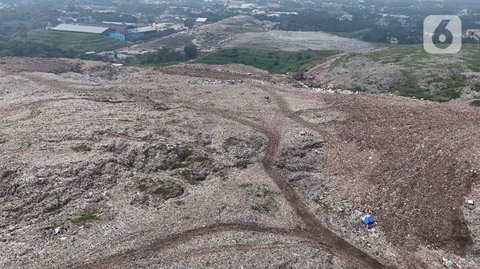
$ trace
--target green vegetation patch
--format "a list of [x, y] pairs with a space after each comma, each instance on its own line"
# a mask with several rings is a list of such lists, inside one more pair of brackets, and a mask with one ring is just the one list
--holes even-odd
[[183, 154], [180, 156], [179, 157], [180, 162], [174, 165], [173, 169], [181, 169], [188, 168], [195, 164], [196, 163], [202, 163], [210, 161], [210, 160], [208, 157], [204, 156], [190, 156], [191, 152], [189, 150], [188, 154], [190, 154], [188, 156], [184, 156]]
[[476, 107], [480, 107], [480, 99], [476, 100], [475, 100], [470, 103], [471, 105]]
[[238, 186], [243, 189], [249, 188], [253, 186], [253, 184], [249, 183], [243, 183]]
[[419, 99], [432, 100], [435, 98], [430, 93], [428, 89], [422, 88], [418, 86], [416, 80], [410, 75], [406, 73], [404, 73], [404, 74], [406, 78], [402, 83], [398, 83], [392, 86], [390, 90], [391, 92], [395, 92], [402, 96], [409, 97], [413, 97]]
[[451, 75], [447, 77], [436, 77], [432, 82], [442, 87], [439, 87], [445, 89], [448, 88], [457, 88], [467, 86], [467, 77], [459, 72], [462, 72], [458, 70], [456, 71], [452, 71], [452, 75]]
[[248, 165], [251, 164], [250, 161], [246, 160], [240, 160], [236, 162], [235, 161], [234, 167], [244, 169], [248, 168]]
[[116, 40], [106, 36], [95, 34], [61, 32], [41, 30], [31, 30], [22, 41], [38, 44], [44, 44], [66, 51], [84, 52], [93, 51], [97, 52], [114, 50], [128, 45], [128, 43], [124, 41]]
[[77, 224], [84, 224], [91, 221], [98, 220], [98, 215], [96, 211], [92, 211], [94, 212], [89, 212], [70, 218], [71, 222]]
[[385, 64], [391, 63], [410, 68], [435, 68], [433, 69], [458, 67], [465, 70], [467, 68], [475, 72], [480, 72], [480, 45], [476, 44], [466, 44], [462, 47], [462, 51], [458, 54], [434, 55], [428, 53], [424, 50], [423, 45], [417, 44], [413, 45], [386, 45], [381, 49], [365, 54], [368, 59]]
[[475, 83], [472, 87], [472, 90], [478, 92], [480, 92], [480, 82]]
[[176, 204], [174, 205], [180, 206], [185, 205], [185, 201], [179, 200], [178, 200], [174, 202]]
[[269, 213], [270, 211], [270, 209], [268, 205], [266, 204], [258, 204], [259, 203], [250, 206], [251, 210], [261, 213]]
[[406, 83], [401, 83], [394, 86], [390, 89], [394, 92], [396, 92], [400, 95], [406, 97], [414, 97], [412, 98], [427, 100], [439, 102], [447, 102], [458, 98], [461, 96], [461, 92], [457, 89], [449, 88], [439, 89], [433, 93], [428, 89], [420, 87], [415, 84], [411, 84], [408, 82], [404, 82]]
[[146, 184], [144, 183], [140, 183], [137, 188], [139, 188], [137, 189], [141, 192], [145, 192], [147, 189], [148, 188]]
[[316, 51], [310, 50], [294, 52], [284, 51], [278, 51], [259, 49], [227, 48], [202, 56], [195, 61], [199, 63], [210, 64], [243, 64], [252, 66], [261, 69], [267, 70], [272, 73], [283, 74], [299, 71], [323, 62], [330, 56], [337, 54], [339, 52], [333, 51]]
[[467, 67], [471, 70], [475, 72], [480, 72], [480, 45], [476, 44], [467, 44], [462, 46], [462, 58], [466, 66]]
[[446, 78], [436, 78], [432, 81], [432, 85], [436, 85], [436, 90], [431, 90], [427, 88], [420, 86], [412, 75], [405, 71], [404, 73], [405, 78], [403, 82], [395, 84], [390, 88], [390, 92], [394, 92], [401, 96], [433, 101], [440, 102], [446, 102], [461, 97], [461, 91], [459, 87], [467, 85], [466, 78], [465, 76], [456, 74], [450, 76]]
[[[139, 195], [134, 198], [130, 204], [133, 205], [137, 203], [149, 205], [149, 202], [158, 203], [162, 203], [167, 200], [175, 198], [178, 198], [184, 194], [185, 190], [183, 186], [173, 180], [169, 179], [162, 179], [155, 177], [145, 177], [138, 180], [136, 186], [136, 190], [133, 191], [138, 191]], [[181, 200], [177, 200], [173, 203], [178, 206], [185, 204], [185, 202]], [[124, 189], [127, 191], [132, 188], [129, 186]]]
[[417, 45], [389, 45], [391, 46], [386, 46], [382, 49], [366, 54], [367, 57], [372, 60], [383, 63], [395, 63], [399, 64], [404, 63], [417, 63], [430, 57], [430, 54], [426, 53], [423, 46]]

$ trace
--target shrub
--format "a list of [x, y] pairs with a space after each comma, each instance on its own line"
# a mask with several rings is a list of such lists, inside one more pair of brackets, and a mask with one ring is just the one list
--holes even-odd
[[253, 186], [253, 184], [249, 183], [243, 183], [239, 185], [240, 188], [245, 189]]
[[479, 100], [475, 100], [471, 102], [471, 105], [476, 107], [480, 107], [480, 98]]
[[84, 213], [80, 215], [70, 218], [71, 222], [77, 224], [84, 224], [88, 222], [93, 221], [98, 219], [98, 216], [96, 211], [92, 212], [90, 212]]

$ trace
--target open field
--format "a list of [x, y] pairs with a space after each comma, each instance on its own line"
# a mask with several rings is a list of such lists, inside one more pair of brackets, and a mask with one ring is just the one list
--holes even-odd
[[352, 53], [336, 57], [311, 69], [307, 73], [307, 84], [317, 87], [325, 88], [327, 87], [345, 89], [356, 91], [364, 91], [380, 93], [390, 93], [413, 98], [445, 102], [455, 100], [465, 103], [469, 103], [480, 95], [477, 89], [480, 82], [479, 67], [477, 59], [479, 54], [477, 45], [465, 45], [459, 54], [451, 55], [433, 55], [426, 53], [421, 45], [393, 46], [384, 46], [374, 51], [363, 53]]
[[37, 43], [46, 44], [66, 51], [85, 52], [93, 51], [97, 52], [114, 50], [128, 45], [127, 42], [116, 40], [102, 35], [78, 33], [59, 32], [40, 30], [34, 30], [27, 33], [26, 41]]
[[[250, 67], [235, 65], [223, 66], [192, 64], [153, 69], [116, 67], [101, 63], [55, 59], [3, 58], [0, 64], [1, 163], [0, 170], [0, 228], [1, 268], [153, 268], [194, 267], [235, 268], [244, 267], [344, 268], [439, 268], [441, 257], [449, 257], [464, 268], [478, 268], [480, 191], [478, 170], [480, 163], [479, 109], [458, 103], [437, 103], [401, 97], [366, 94], [320, 94], [310, 90], [297, 88], [286, 76], [269, 74]], [[359, 220], [366, 211], [374, 214], [379, 220], [375, 229], [366, 229]]]
[[307, 32], [279, 31], [274, 30], [266, 32], [250, 32], [236, 35], [222, 45], [222, 47], [228, 47], [251, 48], [257, 49], [259, 48], [266, 49], [292, 51], [313, 50], [336, 50], [350, 52], [356, 52], [369, 51], [375, 47], [371, 44], [354, 39], [346, 38], [330, 34], [319, 32]]
[[163, 46], [171, 48], [182, 48], [187, 45], [194, 44], [198, 46], [202, 51], [211, 51], [221, 48], [241, 48], [292, 51], [319, 50], [336, 50], [350, 52], [365, 52], [375, 48], [374, 45], [351, 38], [347, 38], [321, 32], [312, 32], [280, 31], [272, 30], [275, 24], [270, 22], [256, 20], [252, 17], [248, 16], [237, 16], [214, 23], [205, 25], [188, 31], [182, 32], [134, 46], [140, 49], [153, 49]]

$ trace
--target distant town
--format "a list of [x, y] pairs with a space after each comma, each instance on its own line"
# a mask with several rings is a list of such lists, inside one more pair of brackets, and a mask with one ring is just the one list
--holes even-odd
[[[455, 14], [462, 17], [466, 42], [480, 42], [480, 3], [465, 0], [461, 8], [449, 1], [419, 1], [415, 0], [399, 1], [366, 0], [314, 1], [280, 1], [258, 0], [246, 1], [226, 0], [134, 1], [119, 0], [109, 1], [70, 0], [66, 1], [54, 0], [35, 1], [31, 0], [14, 1], [10, 0], [1, 0], [0, 5], [0, 15], [3, 19], [0, 31], [0, 56], [16, 55], [20, 56], [77, 57], [113, 60], [126, 57], [125, 53], [141, 54], [153, 51], [155, 46], [142, 46], [139, 50], [136, 45], [173, 36], [178, 39], [187, 36], [187, 42], [180, 42], [183, 46], [196, 45], [198, 33], [191, 33], [202, 27], [236, 16], [249, 16], [256, 20], [270, 23], [265, 29], [289, 31], [321, 31], [368, 42], [392, 44], [419, 44], [422, 39], [422, 20], [426, 16], [425, 9], [435, 13]], [[208, 47], [199, 46], [200, 50], [208, 51], [217, 47], [213, 45]], [[217, 42], [226, 42], [231, 37], [226, 37]], [[184, 48], [172, 46], [178, 51]], [[167, 42], [158, 41], [163, 46]]]

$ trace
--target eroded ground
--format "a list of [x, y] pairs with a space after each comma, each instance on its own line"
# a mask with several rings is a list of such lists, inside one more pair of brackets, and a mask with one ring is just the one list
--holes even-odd
[[[477, 205], [467, 206], [466, 199], [478, 200], [479, 110], [462, 105], [443, 104], [367, 94], [321, 94], [293, 87], [285, 77], [275, 77], [247, 67], [235, 66], [226, 67], [193, 65], [169, 67], [157, 70], [119, 67], [90, 62], [12, 58], [3, 58], [0, 65], [0, 125], [1, 171], [0, 268], [240, 268], [410, 268], [439, 268], [441, 257], [448, 256], [466, 268], [477, 268], [479, 221]], [[368, 230], [359, 223], [364, 209], [370, 210], [380, 219], [377, 228]]]

